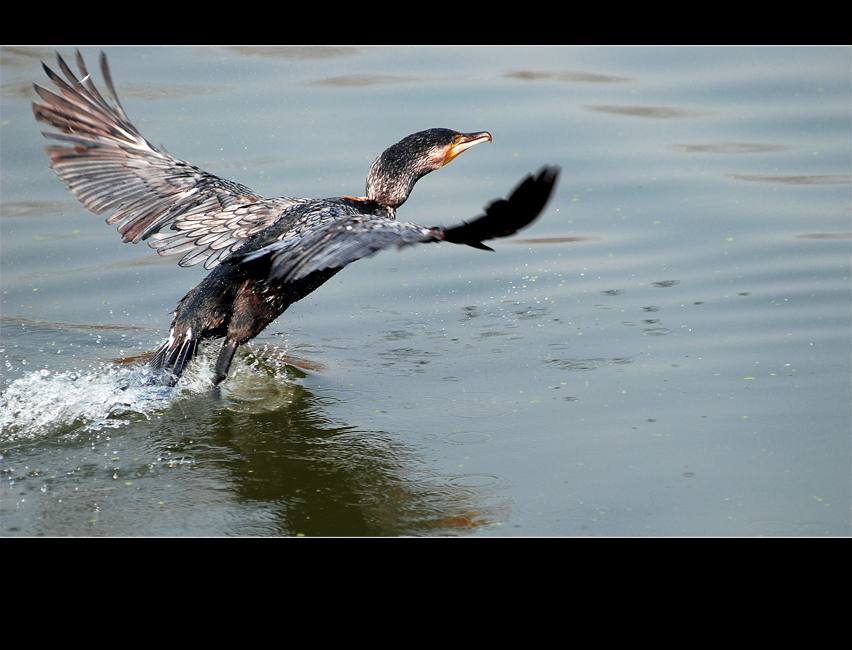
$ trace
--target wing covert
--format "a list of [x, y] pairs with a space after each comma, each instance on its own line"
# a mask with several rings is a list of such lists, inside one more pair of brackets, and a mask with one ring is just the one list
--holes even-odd
[[394, 246], [398, 247], [439, 240], [439, 233], [434, 229], [386, 218], [363, 215], [349, 215], [335, 218], [324, 225], [268, 245], [256, 251], [235, 257], [237, 263], [247, 263], [264, 259], [269, 265], [269, 279], [287, 282], [299, 281], [314, 272], [334, 268], [339, 269], [353, 262]]

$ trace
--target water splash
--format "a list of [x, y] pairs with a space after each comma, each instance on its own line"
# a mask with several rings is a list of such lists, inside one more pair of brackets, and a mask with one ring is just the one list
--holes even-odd
[[[142, 419], [153, 419], [182, 400], [211, 393], [216, 350], [202, 349], [194, 362], [190, 364], [176, 387], [160, 386], [162, 377], [143, 362], [130, 364], [107, 361], [85, 370], [55, 371], [44, 369], [27, 373], [10, 383], [0, 395], [0, 443], [21, 440], [35, 440], [120, 427]], [[286, 354], [285, 350], [272, 345], [259, 348], [243, 345], [232, 367], [225, 390], [214, 392], [223, 409], [237, 411], [267, 411], [285, 407], [293, 401], [298, 386], [291, 380], [306, 376], [304, 370], [321, 371], [321, 366]]]
[[99, 367], [84, 371], [71, 371], [55, 372], [45, 369], [29, 373], [12, 382], [0, 396], [0, 442], [41, 438], [118, 427], [141, 418], [150, 419], [176, 401], [186, 389], [193, 391], [193, 383], [202, 383], [196, 378], [181, 389], [147, 385], [142, 381], [144, 368], [104, 364]]

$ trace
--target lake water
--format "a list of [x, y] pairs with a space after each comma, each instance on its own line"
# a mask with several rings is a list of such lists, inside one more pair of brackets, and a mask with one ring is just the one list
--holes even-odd
[[[852, 50], [848, 48], [127, 48], [107, 49], [122, 105], [145, 137], [179, 157], [270, 196], [360, 195], [371, 160], [403, 135], [433, 126], [490, 131], [494, 137], [421, 181], [398, 217], [432, 226], [467, 219], [545, 162], [562, 166], [559, 188], [544, 217], [513, 239], [498, 240], [493, 254], [447, 244], [385, 252], [351, 266], [289, 311], [238, 355], [219, 401], [207, 389], [218, 344], [209, 345], [175, 393], [124, 393], [116, 389], [165, 337], [176, 302], [206, 273], [121, 241], [114, 228], [79, 206], [50, 169], [32, 112], [33, 82], [48, 84], [39, 62], [56, 60], [48, 48], [0, 49], [2, 352], [0, 532], [3, 536], [399, 536], [848, 536], [852, 530], [852, 183]], [[98, 85], [96, 48], [82, 49]]]

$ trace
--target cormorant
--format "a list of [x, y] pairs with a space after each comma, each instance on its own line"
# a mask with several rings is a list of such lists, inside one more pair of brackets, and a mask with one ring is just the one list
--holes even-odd
[[372, 164], [366, 182], [366, 196], [313, 199], [284, 197], [266, 198], [239, 183], [214, 176], [151, 145], [130, 122], [117, 97], [104, 52], [99, 61], [111, 106], [94, 86], [78, 50], [79, 80], [58, 53], [57, 62], [67, 81], [42, 64], [59, 93], [34, 85], [43, 103], [33, 103], [35, 118], [56, 129], [42, 134], [61, 143], [45, 147], [53, 168], [70, 192], [93, 214], [112, 212], [106, 223], [117, 225], [124, 242], [145, 241], [161, 255], [181, 254], [180, 267], [201, 263], [212, 272], [178, 303], [167, 341], [147, 361], [162, 382], [173, 387], [202, 339], [225, 337], [216, 365], [214, 384], [224, 381], [237, 347], [255, 337], [292, 304], [308, 295], [348, 264], [388, 247], [444, 241], [492, 251], [482, 241], [507, 236], [529, 224], [541, 213], [554, 188], [560, 169], [549, 165], [524, 179], [507, 198], [493, 201], [477, 219], [451, 227], [427, 227], [395, 220], [396, 211], [406, 200], [416, 180], [446, 164], [469, 147], [492, 139], [488, 132], [464, 133], [438, 127], [409, 135], [383, 152]]

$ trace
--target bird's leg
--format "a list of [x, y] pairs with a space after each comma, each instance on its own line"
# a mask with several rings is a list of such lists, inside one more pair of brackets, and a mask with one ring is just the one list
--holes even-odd
[[225, 341], [218, 357], [215, 369], [215, 375], [213, 380], [214, 386], [218, 386], [227, 376], [229, 368], [240, 342], [228, 337]]

